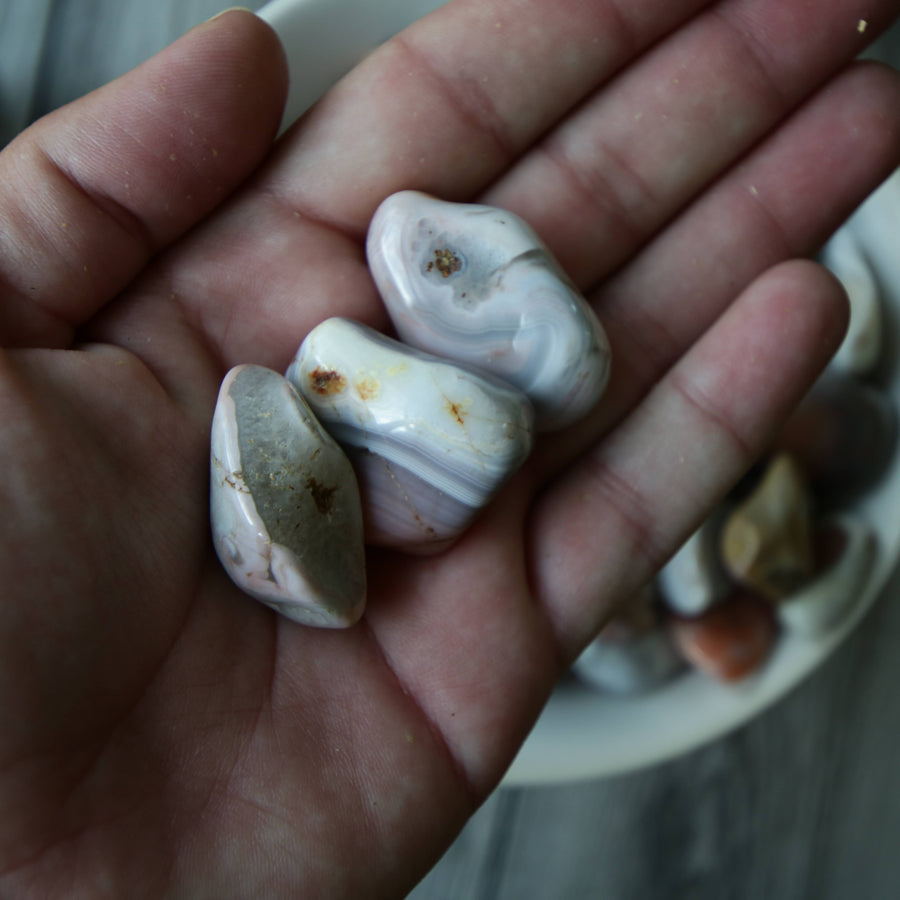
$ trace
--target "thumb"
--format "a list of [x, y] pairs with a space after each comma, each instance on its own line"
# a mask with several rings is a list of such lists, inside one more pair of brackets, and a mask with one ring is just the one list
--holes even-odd
[[274, 140], [286, 94], [287, 76], [283, 51], [272, 29], [250, 12], [236, 9], [199, 26], [145, 63], [115, 81], [48, 116], [24, 131], [0, 155], [0, 346], [65, 347], [71, 343], [76, 328], [112, 298], [145, 266], [149, 258], [208, 214], [259, 164]]

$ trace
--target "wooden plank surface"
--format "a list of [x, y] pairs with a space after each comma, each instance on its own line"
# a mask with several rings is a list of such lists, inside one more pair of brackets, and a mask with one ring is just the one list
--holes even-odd
[[[438, 865], [412, 894], [413, 900], [529, 900], [687, 898], [774, 900], [889, 900], [900, 895], [900, 701], [900, 578], [895, 576], [877, 607], [835, 656], [789, 697], [736, 733], [674, 761], [625, 776], [559, 786], [502, 789], [489, 799]], [[229, 5], [213, 0], [0, 0], [0, 143], [5, 142], [35, 116], [68, 101], [127, 70], [191, 26]], [[893, 36], [880, 50], [898, 60]]]

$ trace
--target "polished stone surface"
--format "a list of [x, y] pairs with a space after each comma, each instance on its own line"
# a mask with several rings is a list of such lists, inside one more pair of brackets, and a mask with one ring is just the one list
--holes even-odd
[[358, 323], [334, 317], [321, 323], [307, 335], [286, 375], [307, 400], [317, 417], [349, 454], [361, 483], [367, 542], [417, 552], [434, 552], [445, 548], [460, 535], [528, 456], [532, 446], [533, 409], [525, 396], [511, 386], [408, 347]]
[[606, 336], [596, 316], [531, 228], [511, 213], [489, 206], [446, 202], [415, 191], [403, 191], [386, 198], [377, 210], [368, 231], [367, 254], [371, 271], [399, 336], [409, 344], [444, 357], [479, 367], [513, 384], [528, 395], [534, 405], [538, 430], [556, 430], [581, 418], [596, 405], [609, 379], [610, 351]]
[[662, 602], [675, 613], [686, 616], [699, 615], [731, 593], [732, 586], [720, 557], [720, 535], [726, 516], [726, 509], [722, 507], [709, 517], [662, 568], [657, 576]]
[[814, 558], [812, 544], [812, 500], [804, 474], [788, 454], [780, 454], [769, 462], [753, 492], [729, 514], [721, 532], [721, 555], [726, 570], [735, 581], [773, 601], [779, 600], [801, 586], [813, 576]]
[[216, 552], [230, 578], [243, 591], [299, 623], [324, 627], [345, 627], [356, 623], [364, 610], [366, 583], [362, 514], [356, 478], [345, 455], [319, 424], [295, 389], [279, 374], [263, 367], [244, 365], [230, 370], [222, 384], [211, 429], [211, 525]]

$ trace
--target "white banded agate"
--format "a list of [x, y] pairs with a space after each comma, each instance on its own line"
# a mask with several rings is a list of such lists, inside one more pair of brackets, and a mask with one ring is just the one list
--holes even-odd
[[358, 323], [336, 317], [323, 322], [307, 335], [286, 375], [306, 399], [315, 414], [351, 458], [361, 487], [367, 542], [417, 552], [437, 552], [455, 540], [529, 454], [532, 444], [533, 411], [527, 397], [511, 386], [408, 347]]
[[560, 429], [583, 416], [597, 403], [608, 381], [611, 349], [597, 317], [530, 226], [513, 214], [493, 207], [445, 202], [416, 191], [402, 191], [387, 198], [377, 210], [368, 230], [367, 252], [370, 269], [399, 337], [413, 347], [484, 370], [520, 388], [533, 402], [538, 430]]
[[211, 524], [215, 549], [228, 576], [242, 590], [296, 622], [323, 627], [347, 627], [358, 620], [364, 609], [366, 585], [362, 515], [358, 486], [350, 463], [334, 440], [322, 428], [295, 389], [278, 373], [259, 366], [244, 365], [232, 369], [223, 380], [213, 418], [211, 437]]

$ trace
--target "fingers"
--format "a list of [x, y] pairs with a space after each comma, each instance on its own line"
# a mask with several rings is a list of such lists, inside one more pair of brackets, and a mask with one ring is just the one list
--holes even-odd
[[314, 110], [288, 144], [280, 165], [272, 174], [273, 189], [308, 216], [361, 236], [378, 201], [402, 188], [418, 188], [449, 199], [472, 197], [568, 110], [631, 59], [710, 1], [608, 0], [587, 3], [529, 0], [511, 5], [500, 0], [462, 0], [442, 8], [412, 26], [358, 67]]
[[[862, 2], [808, 4], [800, 0], [759, 4], [730, 0], [719, 3], [548, 4], [547, 0], [531, 0], [517, 5], [514, 18], [503, 4], [456, 2], [441, 9], [371, 56], [300, 123], [253, 188], [190, 249], [190, 266], [172, 266], [174, 288], [226, 366], [245, 360], [283, 368], [307, 331], [327, 315], [343, 315], [385, 328], [385, 314], [367, 272], [360, 242], [372, 209], [391, 190], [416, 187], [449, 197], [475, 196], [495, 180], [514, 155], [525, 153], [520, 164], [485, 196], [527, 216], [583, 284], [591, 283], [645, 244], [715, 180], [785, 119], [796, 101], [861, 48], [858, 19], [867, 18], [866, 40], [884, 26], [891, 4], [883, 0], [862, 10]], [[568, 109], [598, 89], [605, 85], [533, 153], [527, 149]], [[634, 177], [603, 176], [603, 165], [612, 172], [634, 152]], [[571, 163], [567, 177], [555, 171], [551, 145]], [[832, 127], [840, 134], [846, 109], [834, 109]], [[603, 184], [610, 188], [627, 185], [614, 200]], [[792, 27], [804, 40], [786, 40]], [[750, 276], [776, 261], [768, 257]], [[661, 165], [658, 180], [649, 167]], [[873, 100], [884, 100], [883, 85]], [[863, 157], [876, 150], [860, 146]]]
[[594, 414], [561, 440], [540, 447], [544, 474], [559, 470], [629, 410], [695, 340], [707, 330], [740, 290], [769, 268], [786, 259], [814, 253], [866, 195], [894, 169], [900, 160], [900, 125], [894, 112], [900, 107], [900, 81], [892, 70], [867, 64], [852, 68], [825, 88], [656, 237], [631, 263], [604, 283], [591, 297], [601, 316], [613, 350], [612, 379], [604, 397]]
[[588, 452], [537, 503], [530, 526], [535, 591], [553, 626], [565, 658], [571, 659], [607, 616], [614, 605], [646, 581], [697, 525], [764, 447], [778, 424], [807, 389], [838, 344], [847, 321], [843, 290], [826, 271], [811, 263], [799, 261], [780, 265], [757, 280], [612, 433]]
[[180, 235], [217, 205], [258, 163], [268, 149], [277, 128], [286, 86], [284, 57], [274, 33], [250, 13], [234, 12], [202, 25], [140, 67], [111, 84], [42, 120], [14, 141], [0, 156], [0, 219], [4, 252], [0, 262], [0, 344], [66, 346], [72, 342], [73, 331], [134, 277], [154, 252]]
[[548, 127], [631, 58], [705, 5], [709, 0], [564, 3], [548, 0], [525, 0], [511, 7], [497, 0], [459, 0], [437, 10], [373, 54], [331, 91], [282, 141], [274, 159], [250, 192], [193, 243], [182, 267], [176, 260], [170, 270], [174, 293], [184, 298], [191, 316], [204, 324], [208, 340], [227, 367], [243, 360], [283, 369], [306, 332], [325, 316], [344, 315], [384, 329], [387, 320], [366, 268], [361, 244], [370, 216], [383, 197], [402, 188], [419, 188], [450, 199], [471, 196], [487, 184]]
[[[862, 3], [807, 3], [795, 0], [732, 0], [714, 5], [645, 56], [581, 108], [487, 193], [488, 201], [524, 216], [547, 240], [576, 282], [588, 287], [615, 270], [693, 198], [751, 148], [824, 80], [863, 48], [857, 21], [872, 7]], [[890, 10], [886, 3], [881, 9], [882, 25]]]
[[[489, 195], [490, 200], [524, 214], [554, 245], [572, 274], [580, 275], [582, 256], [597, 263], [596, 247], [631, 238], [606, 260], [617, 261], [764, 133], [829, 74], [856, 55], [892, 16], [891, 3], [733, 0], [721, 2], [550, 4], [545, 0], [517, 4], [514, 17], [502, 3], [453, 3], [408, 29], [354, 71], [302, 124], [272, 178], [273, 189], [309, 217], [360, 235], [380, 198], [400, 188], [419, 188], [449, 198], [469, 198], [486, 187], [578, 102], [590, 100]], [[864, 39], [856, 26], [864, 16], [868, 22]]]

